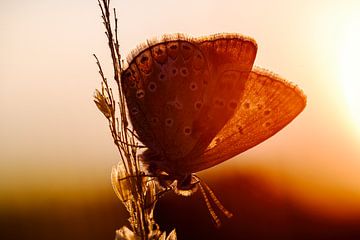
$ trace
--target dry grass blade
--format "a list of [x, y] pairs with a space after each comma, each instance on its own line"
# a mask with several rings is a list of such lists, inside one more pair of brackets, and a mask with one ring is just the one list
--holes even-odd
[[114, 10], [114, 22], [115, 30], [112, 29], [110, 11], [110, 0], [98, 0], [98, 2], [101, 12], [113, 65], [114, 80], [117, 86], [118, 100], [116, 100], [102, 69], [99, 59], [94, 54], [101, 78], [101, 90], [96, 90], [94, 96], [94, 101], [99, 110], [102, 112], [108, 121], [110, 131], [115, 144], [118, 149], [121, 161], [112, 169], [111, 180], [115, 193], [125, 206], [130, 216], [129, 220], [130, 228], [124, 226], [116, 231], [116, 240], [132, 240], [139, 239], [144, 240], [157, 239], [176, 240], [176, 233], [174, 229], [166, 238], [166, 232], [161, 232], [153, 217], [154, 208], [157, 201], [164, 189], [160, 186], [156, 178], [147, 176], [139, 161], [138, 154], [139, 148], [144, 147], [140, 145], [134, 132], [129, 124], [125, 99], [122, 90], [121, 83], [122, 61], [120, 53], [120, 47], [117, 34], [118, 22], [115, 9]]

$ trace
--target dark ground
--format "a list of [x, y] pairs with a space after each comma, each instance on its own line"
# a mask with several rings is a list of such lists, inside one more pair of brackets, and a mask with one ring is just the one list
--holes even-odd
[[[216, 229], [210, 217], [202, 196], [198, 191], [194, 196], [186, 198], [170, 193], [161, 199], [157, 206], [156, 212], [156, 220], [161, 227], [168, 232], [175, 227], [179, 240], [190, 239], [228, 239], [263, 240], [267, 239], [316, 240], [356, 240], [360, 239], [360, 216], [345, 220], [330, 219], [305, 209], [293, 199], [285, 194], [274, 194], [270, 187], [262, 180], [253, 176], [228, 175], [214, 181], [207, 181], [224, 205], [235, 214], [232, 219], [224, 219], [222, 215], [223, 224], [220, 229]], [[49, 239], [53, 240], [76, 239], [92, 240], [99, 239], [114, 239], [114, 230], [126, 223], [125, 211], [110, 189], [107, 193], [99, 194], [99, 200], [84, 201], [76, 204], [48, 200], [48, 204], [21, 210], [1, 210], [0, 221], [0, 240], [17, 239], [38, 240]]]

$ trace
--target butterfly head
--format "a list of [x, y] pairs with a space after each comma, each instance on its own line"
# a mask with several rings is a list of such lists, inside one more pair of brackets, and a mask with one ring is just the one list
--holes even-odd
[[141, 156], [141, 161], [147, 165], [147, 169], [150, 174], [156, 176], [161, 186], [165, 188], [172, 188], [176, 194], [183, 196], [189, 196], [196, 192], [198, 188], [199, 179], [191, 173], [180, 172], [173, 168], [169, 168], [166, 159], [163, 155], [152, 150], [148, 149]]

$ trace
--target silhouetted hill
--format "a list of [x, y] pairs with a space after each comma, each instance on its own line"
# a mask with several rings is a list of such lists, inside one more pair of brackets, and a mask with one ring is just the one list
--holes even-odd
[[[345, 220], [330, 219], [305, 209], [294, 199], [284, 194], [275, 194], [270, 185], [261, 178], [251, 175], [229, 174], [215, 180], [205, 179], [225, 206], [234, 213], [234, 217], [226, 220], [220, 212], [219, 215], [223, 221], [222, 227], [218, 230], [214, 226], [200, 192], [188, 198], [178, 196], [173, 193], [169, 193], [160, 199], [155, 212], [157, 221], [164, 231], [176, 228], [179, 240], [202, 239], [233, 239], [256, 240], [268, 239], [311, 240], [356, 240], [360, 239], [360, 216]], [[41, 206], [21, 209], [3, 210], [0, 219], [1, 232], [0, 239], [26, 239], [47, 240], [82, 239], [86, 240], [99, 239], [114, 239], [114, 230], [126, 223], [127, 219], [125, 211], [109, 187], [109, 191], [99, 191], [98, 199], [84, 199], [75, 203], [50, 200]]]

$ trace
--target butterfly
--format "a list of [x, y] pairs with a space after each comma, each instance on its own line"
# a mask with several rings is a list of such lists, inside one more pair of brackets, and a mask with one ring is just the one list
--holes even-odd
[[148, 171], [158, 176], [166, 176], [166, 181], [177, 181], [177, 189], [185, 191], [192, 190], [194, 186], [193, 173], [212, 167], [237, 155], [269, 138], [291, 122], [306, 106], [306, 97], [299, 88], [270, 72], [253, 66], [257, 50], [257, 44], [253, 39], [237, 34], [219, 34], [198, 38], [193, 38], [178, 34], [163, 37], [160, 41], [150, 42], [134, 51], [128, 59], [128, 67], [122, 72], [121, 81], [133, 127], [139, 139], [148, 148], [142, 155], [142, 161], [148, 165]]

